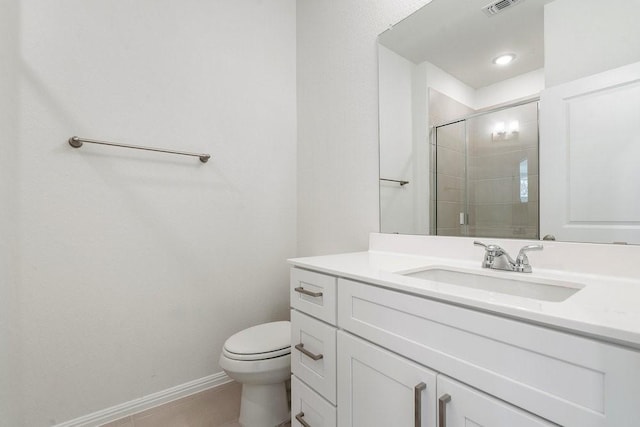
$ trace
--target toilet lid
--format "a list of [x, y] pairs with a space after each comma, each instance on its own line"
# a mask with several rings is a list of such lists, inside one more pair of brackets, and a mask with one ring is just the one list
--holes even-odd
[[239, 332], [230, 337], [224, 344], [223, 352], [226, 357], [237, 360], [259, 360], [282, 356], [290, 353], [291, 329], [289, 321], [278, 321], [254, 326]]

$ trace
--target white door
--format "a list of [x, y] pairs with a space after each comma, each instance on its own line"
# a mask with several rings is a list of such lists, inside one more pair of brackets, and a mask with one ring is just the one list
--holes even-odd
[[640, 243], [640, 62], [546, 89], [541, 95], [540, 114], [540, 237], [550, 234], [563, 241], [615, 242]]
[[338, 331], [338, 427], [435, 427], [436, 415], [435, 397], [436, 393], [436, 374], [428, 369], [397, 355], [342, 331]]
[[555, 425], [497, 399], [455, 381], [442, 375], [438, 375], [437, 382], [439, 427], [549, 427]]

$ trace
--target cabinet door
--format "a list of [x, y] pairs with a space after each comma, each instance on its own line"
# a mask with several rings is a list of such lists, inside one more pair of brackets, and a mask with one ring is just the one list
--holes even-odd
[[436, 415], [436, 374], [429, 370], [402, 357], [339, 330], [338, 338], [338, 427], [345, 427], [417, 427], [435, 427]]
[[548, 422], [531, 414], [469, 387], [442, 375], [438, 375], [437, 382], [439, 427], [548, 427], [557, 425]]

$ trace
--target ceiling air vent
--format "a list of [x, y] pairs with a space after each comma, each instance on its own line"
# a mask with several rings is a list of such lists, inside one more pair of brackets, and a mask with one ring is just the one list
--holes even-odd
[[482, 8], [483, 12], [488, 16], [492, 16], [497, 14], [512, 6], [513, 6], [525, 0], [500, 0], [495, 2], [494, 2], [487, 5]]

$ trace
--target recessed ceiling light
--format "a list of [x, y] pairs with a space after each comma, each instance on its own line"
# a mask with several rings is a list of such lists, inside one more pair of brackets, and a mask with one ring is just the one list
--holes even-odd
[[497, 57], [493, 59], [493, 63], [497, 65], [506, 65], [512, 62], [516, 57], [516, 55], [512, 53], [508, 53], [510, 54], [504, 54]]

